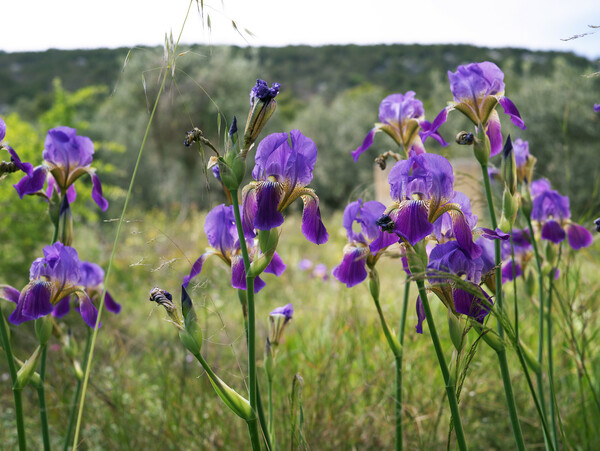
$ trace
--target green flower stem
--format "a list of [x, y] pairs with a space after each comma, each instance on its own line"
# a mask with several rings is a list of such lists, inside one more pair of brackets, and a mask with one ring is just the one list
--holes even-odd
[[554, 385], [553, 370], [553, 356], [552, 333], [552, 293], [554, 274], [555, 270], [552, 270], [548, 276], [549, 282], [547, 301], [547, 343], [548, 365], [548, 373], [550, 394], [549, 405], [549, 417], [550, 429], [552, 433], [552, 438], [555, 450], [558, 448], [556, 421]]
[[422, 279], [417, 279], [416, 282], [432, 340], [446, 386], [446, 392], [451, 411], [452, 419], [454, 426], [457, 442], [459, 450], [463, 451], [468, 449], [466, 443], [462, 424], [458, 407], [458, 403], [456, 395], [456, 390], [455, 381], [451, 378], [438, 335], [437, 332], [428, 300], [427, 293]]
[[8, 334], [6, 321], [4, 315], [0, 309], [0, 338], [2, 341], [2, 345], [6, 356], [12, 383], [13, 383], [13, 394], [19, 446], [20, 451], [26, 451], [26, 440], [22, 401], [22, 389], [15, 389], [14, 386], [17, 380], [17, 371]]
[[272, 397], [272, 379], [268, 377], [268, 420], [269, 418], [268, 425], [269, 435], [274, 436], [273, 433], [273, 418]]
[[[402, 450], [403, 444], [403, 426], [402, 422], [403, 416], [403, 396], [402, 392], [403, 378], [403, 361], [402, 356], [395, 358], [396, 370], [396, 376], [395, 380], [396, 390], [396, 403], [395, 420], [396, 440], [395, 445], [397, 450]], [[399, 332], [398, 338], [401, 346], [404, 344], [404, 334], [410, 290], [410, 276], [407, 275], [404, 287], [403, 305], [401, 314]]]
[[382, 328], [390, 349], [394, 355], [395, 359], [396, 375], [395, 374], [396, 383], [395, 416], [395, 450], [400, 451], [402, 448], [402, 402], [401, 395], [402, 373], [402, 348], [399, 341], [390, 329], [386, 321], [382, 311], [379, 299], [379, 277], [374, 267], [370, 272], [370, 285], [378, 287], [375, 289], [371, 289], [370, 292], [379, 316]]
[[46, 451], [51, 450], [48, 424], [45, 390], [45, 377], [46, 367], [47, 345], [43, 345], [42, 348], [40, 368], [39, 374], [41, 382], [38, 389], [38, 398], [39, 402], [40, 416], [44, 449]]
[[[75, 419], [77, 410], [77, 402], [81, 393], [82, 384], [82, 380], [79, 378], [77, 378], [76, 386], [71, 405], [71, 410], [70, 412], [68, 425], [64, 440], [63, 451], [68, 451], [70, 438], [71, 438], [73, 427], [75, 423]], [[91, 329], [87, 327], [87, 336], [84, 353], [84, 364], [87, 360], [87, 356], [88, 356], [91, 344]], [[83, 370], [85, 371], [85, 367]]]
[[[238, 194], [237, 190], [231, 190], [232, 202], [237, 230], [246, 274], [246, 300], [248, 316], [248, 369], [249, 391], [249, 400], [251, 408], [255, 413], [257, 410], [257, 392], [258, 388], [257, 381], [256, 365], [255, 346], [255, 315], [254, 292], [254, 277], [249, 276], [250, 270], [250, 261], [244, 235], [239, 208]], [[258, 422], [248, 422], [248, 425], [252, 442], [253, 450], [261, 449], [254, 447], [254, 435], [258, 436]], [[256, 427], [256, 431], [250, 431], [251, 426]], [[263, 431], [264, 434], [268, 434], [268, 431]]]
[[[516, 403], [514, 397], [506, 355], [506, 351], [502, 350], [497, 353], [502, 376], [506, 399], [514, 435], [518, 450], [525, 450], [524, 440], [516, 408]], [[495, 257], [496, 307], [502, 313], [502, 297], [501, 250], [501, 244], [499, 239], [494, 240]], [[487, 169], [487, 164], [481, 164], [482, 174], [491, 221], [492, 225], [492, 229], [496, 230], [498, 226], [496, 218], [491, 188]], [[498, 321], [497, 326], [500, 337], [504, 337], [504, 330], [500, 321]]]
[[542, 269], [541, 259], [537, 245], [532, 224], [531, 219], [528, 215], [523, 214], [527, 222], [535, 257], [538, 275], [539, 295], [539, 310], [538, 341], [538, 360], [540, 371], [536, 373], [538, 396], [539, 397], [542, 411], [545, 417], [546, 411], [545, 400], [543, 388], [543, 372], [541, 371], [543, 360], [544, 328], [544, 306], [545, 302], [544, 295], [544, 279]]

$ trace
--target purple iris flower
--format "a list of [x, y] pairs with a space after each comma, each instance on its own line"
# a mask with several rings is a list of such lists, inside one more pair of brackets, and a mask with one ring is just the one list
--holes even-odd
[[600, 104], [594, 104], [593, 108], [594, 112], [600, 112]]
[[256, 84], [251, 90], [250, 94], [251, 104], [251, 108], [253, 107], [256, 101], [260, 100], [266, 103], [270, 100], [275, 98], [279, 92], [281, 86], [280, 83], [272, 83], [271, 88], [268, 87], [268, 83], [262, 79], [258, 79]]
[[412, 152], [419, 154], [426, 152], [422, 143], [429, 137], [436, 139], [442, 146], [448, 145], [438, 132], [439, 127], [446, 121], [447, 110], [443, 110], [436, 118], [432, 124], [424, 119], [424, 111], [422, 102], [415, 98], [415, 92], [409, 91], [404, 94], [393, 94], [385, 98], [381, 103], [379, 109], [379, 122], [366, 136], [361, 146], [352, 152], [353, 160], [358, 161], [359, 156], [372, 145], [375, 133], [382, 131], [389, 135], [397, 144], [403, 148], [407, 157]]
[[23, 322], [40, 318], [51, 313], [56, 309], [60, 311], [64, 309], [64, 304], [58, 307], [64, 299], [73, 295], [79, 300], [79, 310], [82, 317], [88, 326], [94, 327], [97, 319], [97, 310], [85, 290], [85, 286], [81, 282], [81, 263], [75, 249], [58, 242], [44, 248], [44, 256], [35, 260], [32, 264], [30, 270], [30, 282], [20, 293], [12, 287], [3, 286], [2, 291], [7, 299], [17, 304], [16, 308], [9, 317], [10, 322], [17, 325]]
[[[76, 129], [62, 126], [49, 130], [45, 142], [45, 147], [43, 153], [44, 164], [35, 168], [32, 173], [22, 178], [15, 186], [20, 197], [29, 194], [41, 194], [47, 198], [51, 197], [54, 190], [58, 191], [62, 196], [66, 195], [70, 204], [76, 199], [74, 182], [85, 173], [92, 177], [92, 197], [99, 207], [105, 212], [108, 207], [108, 201], [103, 197], [101, 182], [95, 173], [95, 169], [91, 167], [94, 151], [94, 145], [90, 138], [76, 135]], [[44, 193], [43, 188], [47, 180], [47, 187]]]
[[[204, 263], [209, 256], [218, 256], [232, 268], [231, 283], [234, 288], [246, 290], [246, 276], [234, 215], [233, 206], [222, 204], [210, 210], [206, 217], [204, 228], [210, 246], [205, 253], [200, 256], [193, 265], [189, 275], [183, 277], [183, 287], [187, 288], [190, 281], [201, 272]], [[285, 271], [286, 266], [276, 252], [265, 271], [279, 276]], [[251, 260], [259, 255], [258, 245], [254, 243], [254, 239], [249, 236], [248, 249]], [[266, 284], [260, 277], [255, 277], [254, 292], [260, 291]]]
[[[82, 286], [85, 290], [92, 302], [99, 301], [104, 289], [104, 280], [105, 274], [102, 268], [98, 265], [94, 263], [84, 261], [80, 263], [79, 280], [78, 285]], [[57, 303], [53, 312], [53, 316], [60, 318], [67, 314], [70, 309], [70, 296], [67, 296]], [[109, 291], [105, 292], [105, 305], [107, 310], [117, 315], [121, 310], [121, 305], [114, 300]]]
[[471, 120], [477, 126], [481, 123], [490, 140], [491, 150], [490, 156], [494, 156], [501, 152], [503, 143], [499, 118], [495, 108], [498, 103], [503, 107], [504, 111], [515, 125], [522, 129], [526, 128], [514, 103], [504, 95], [505, 86], [503, 73], [493, 62], [484, 62], [458, 66], [456, 73], [448, 72], [451, 91], [455, 101], [449, 106], [448, 111], [457, 109]]
[[270, 316], [279, 315], [281, 315], [285, 317], [286, 321], [287, 321], [291, 320], [294, 312], [293, 306], [290, 302], [286, 305], [281, 307], [276, 308], [272, 311], [270, 312]]
[[314, 142], [296, 129], [288, 133], [275, 133], [268, 136], [259, 143], [255, 158], [255, 166], [252, 173], [254, 180], [243, 189], [243, 222], [246, 235], [253, 234], [252, 229], [269, 230], [280, 226], [284, 219], [282, 212], [298, 198], [302, 198], [304, 205], [302, 224], [302, 232], [308, 240], [316, 244], [324, 244], [328, 239], [328, 234], [321, 220], [318, 197], [312, 189], [305, 187], [312, 181], [314, 167], [317, 156], [317, 148]]
[[2, 143], [6, 135], [6, 131], [7, 127], [6, 124], [2, 118], [0, 118], [0, 149], [4, 148], [8, 151], [11, 156], [11, 160], [18, 169], [24, 172], [30, 176], [33, 170], [33, 166], [29, 163], [23, 163], [20, 159], [16, 151], [6, 144]]
[[569, 245], [575, 250], [590, 246], [593, 240], [592, 234], [584, 227], [575, 223], [570, 220], [571, 215], [570, 211], [569, 198], [561, 195], [556, 191], [551, 189], [550, 183], [543, 179], [532, 182], [531, 187], [531, 193], [533, 201], [531, 215], [531, 219], [537, 222], [541, 229], [541, 237], [554, 243], [559, 243], [568, 238]]
[[394, 233], [413, 246], [436, 230], [440, 233], [444, 230], [442, 223], [435, 224], [444, 214], [450, 214], [445, 220], [449, 221], [452, 235], [472, 259], [481, 255], [481, 249], [473, 241], [472, 227], [475, 220], [469, 212], [461, 210], [466, 204], [462, 206], [457, 202], [467, 197], [455, 194], [453, 187], [454, 178], [452, 166], [447, 159], [439, 155], [426, 153], [418, 155], [412, 154], [408, 160], [398, 161], [389, 173], [390, 193], [394, 203], [386, 209], [377, 222], [383, 230]]
[[[455, 240], [437, 245], [429, 254], [428, 277], [431, 285], [431, 289], [454, 314], [463, 314], [473, 318], [481, 323], [489, 312], [493, 300], [479, 287], [485, 262], [480, 258], [471, 258]], [[420, 297], [417, 301], [417, 311], [418, 323], [416, 327], [418, 333], [422, 333], [422, 323], [425, 318]]]
[[514, 272], [514, 276], [519, 277], [523, 274], [523, 271], [527, 262], [531, 257], [533, 248], [528, 230], [513, 229], [512, 232], [515, 260], [511, 260], [511, 245], [510, 241], [503, 242], [501, 246], [501, 251], [502, 259], [508, 262], [502, 266], [502, 278], [503, 282], [513, 280], [513, 270]]
[[[372, 268], [385, 250], [390, 246], [398, 241], [397, 236], [381, 231], [377, 224], [377, 220], [385, 210], [385, 206], [379, 202], [375, 201], [363, 202], [359, 199], [349, 204], [345, 209], [343, 217], [343, 225], [346, 230], [349, 243], [344, 247], [342, 262], [333, 269], [333, 276], [348, 287], [355, 286], [367, 278], [367, 266]], [[354, 226], [356, 222], [360, 227], [360, 231], [355, 231]]]

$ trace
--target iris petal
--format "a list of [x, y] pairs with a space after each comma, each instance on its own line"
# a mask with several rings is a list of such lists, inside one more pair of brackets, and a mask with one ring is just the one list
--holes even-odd
[[575, 223], [571, 223], [566, 227], [569, 245], [575, 250], [590, 246], [592, 244], [593, 240], [592, 234], [584, 227]]
[[320, 244], [327, 242], [329, 235], [321, 219], [318, 199], [316, 196], [304, 195], [302, 197], [304, 204], [302, 223], [302, 231], [306, 238], [313, 243]]

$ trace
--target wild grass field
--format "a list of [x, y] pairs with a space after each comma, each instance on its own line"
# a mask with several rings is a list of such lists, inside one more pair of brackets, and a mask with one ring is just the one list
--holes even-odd
[[[247, 449], [248, 439], [244, 421], [232, 415], [214, 392], [202, 368], [181, 345], [163, 310], [147, 300], [150, 289], [157, 285], [172, 291], [177, 299], [181, 277], [207, 244], [202, 229], [205, 213], [195, 211], [183, 222], [172, 221], [177, 212], [157, 211], [128, 213], [122, 241], [116, 256], [114, 278], [109, 291], [124, 306], [121, 315], [105, 313], [98, 339], [83, 418], [81, 450], [158, 449]], [[259, 381], [264, 386], [262, 350], [267, 331], [267, 315], [274, 307], [292, 302], [296, 311], [280, 348], [274, 386], [275, 427], [281, 449], [392, 449], [394, 440], [394, 360], [384, 338], [365, 283], [349, 290], [330, 276], [324, 281], [297, 267], [303, 257], [331, 268], [339, 263], [346, 238], [339, 214], [324, 215], [331, 239], [319, 247], [301, 237], [299, 216], [288, 217], [281, 233], [279, 253], [288, 266], [281, 278], [266, 274], [267, 287], [256, 296]], [[573, 339], [586, 346], [585, 366], [597, 391], [600, 372], [597, 333], [599, 320], [597, 242], [568, 268], [572, 295], [556, 302], [554, 348], [556, 399], [565, 435], [565, 449], [597, 449], [600, 444], [596, 429], [600, 416], [574, 350]], [[445, 449], [449, 422], [441, 376], [428, 335], [416, 335], [415, 288], [413, 282], [404, 350], [404, 436], [406, 449]], [[229, 283], [229, 270], [216, 258], [209, 260], [190, 293], [197, 306], [205, 337], [203, 352], [218, 373], [242, 393], [246, 393], [245, 343], [239, 301]], [[496, 356], [488, 346], [481, 343], [469, 367], [460, 395], [460, 407], [470, 448], [506, 450], [514, 447]], [[75, 385], [71, 363], [64, 354], [58, 339], [53, 339], [48, 358], [47, 385], [50, 429], [54, 447], [60, 449]], [[383, 308], [391, 325], [397, 330], [405, 277], [399, 260], [390, 252], [379, 264]], [[535, 410], [512, 350], [508, 353], [518, 408], [528, 449], [541, 449], [545, 446]], [[79, 253], [107, 258], [115, 222], [104, 222], [76, 237]], [[537, 308], [519, 283], [522, 340], [533, 350], [537, 344]], [[18, 446], [10, 390], [2, 390], [1, 449], [11, 450]], [[25, 391], [25, 410], [27, 431], [31, 449], [41, 449], [35, 391]], [[81, 358], [88, 329], [74, 314], [59, 322], [63, 331], [71, 330]], [[438, 300], [431, 302], [448, 361], [454, 349], [448, 336], [446, 310]], [[30, 325], [12, 329], [18, 351], [35, 345]], [[8, 375], [4, 361], [0, 365], [4, 388]], [[512, 301], [509, 288], [506, 301], [509, 311]], [[293, 407], [294, 389], [299, 391]]]

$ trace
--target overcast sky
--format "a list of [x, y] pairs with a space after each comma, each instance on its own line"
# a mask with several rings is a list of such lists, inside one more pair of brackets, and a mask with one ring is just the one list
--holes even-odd
[[[408, 1], [402, 0], [225, 0], [204, 0], [205, 13], [211, 17], [212, 33], [204, 26], [195, 1], [182, 38], [183, 43], [271, 46], [294, 44], [321, 45], [325, 44], [428, 43], [465, 43], [483, 46], [502, 47], [506, 46], [545, 50], [571, 51], [593, 58], [600, 58], [600, 29], [591, 29], [589, 25], [600, 26], [600, 2], [596, 0], [433, 0]], [[66, 49], [108, 47], [132, 47], [136, 45], [163, 45], [165, 33], [172, 31], [177, 36], [182, 27], [189, 0], [105, 0], [93, 2], [84, 0], [33, 0], [28, 1], [0, 0], [2, 20], [0, 30], [0, 50], [11, 52], [44, 50], [50, 48]], [[233, 19], [241, 30], [248, 28], [256, 36], [243, 38], [230, 26]], [[580, 38], [567, 41], [560, 40], [584, 33], [592, 33]]]

